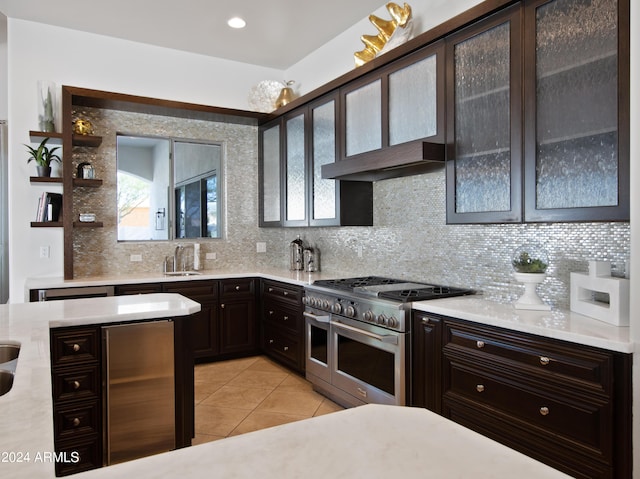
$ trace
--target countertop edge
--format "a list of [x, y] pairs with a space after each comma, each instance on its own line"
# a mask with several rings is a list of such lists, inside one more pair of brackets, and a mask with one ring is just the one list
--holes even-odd
[[630, 337], [629, 327], [618, 327], [571, 311], [555, 309], [548, 311], [516, 310], [512, 304], [501, 303], [480, 297], [468, 296], [457, 298], [449, 298], [411, 303], [413, 310], [436, 314], [516, 331], [622, 353], [635, 353], [635, 346]]

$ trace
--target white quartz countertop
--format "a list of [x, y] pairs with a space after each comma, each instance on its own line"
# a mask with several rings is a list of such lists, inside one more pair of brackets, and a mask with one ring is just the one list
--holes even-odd
[[[258, 474], [263, 478], [390, 477], [437, 477], [441, 479], [471, 477], [481, 471], [484, 478], [558, 478], [567, 476], [536, 461], [424, 409], [392, 406], [367, 405], [345, 411], [149, 457], [76, 475], [79, 479], [134, 477], [138, 479], [168, 477], [195, 478], [209, 477], [230, 478], [253, 478]], [[0, 305], [0, 339], [21, 343], [13, 389], [0, 398], [0, 475], [14, 479], [54, 478], [53, 425], [49, 346], [49, 326], [71, 326], [191, 314], [199, 309], [199, 304], [175, 294], [151, 294], [61, 301]], [[462, 450], [466, 460], [459, 460]]]
[[[124, 321], [132, 321], [189, 315], [200, 310], [200, 304], [177, 294], [151, 294], [113, 297], [0, 305], [0, 343], [7, 342], [20, 345], [20, 352], [15, 369], [15, 376], [12, 389], [0, 398], [0, 477], [23, 478], [45, 478], [54, 477], [54, 465], [49, 457], [53, 452], [53, 420], [51, 382], [49, 328], [56, 327], [101, 324]], [[27, 453], [30, 462], [17, 462], [24, 461]]]
[[418, 302], [412, 304], [413, 309], [513, 330], [624, 353], [634, 353], [634, 343], [631, 341], [629, 327], [617, 327], [595, 319], [566, 310], [537, 311], [516, 309], [512, 304], [505, 304], [485, 299], [479, 296], [467, 296]]
[[280, 479], [303, 478], [308, 479], [347, 478], [432, 478], [445, 479], [479, 477], [484, 478], [525, 479], [568, 478], [564, 474], [425, 409], [396, 406], [368, 405], [174, 451], [80, 474], [77, 479], [121, 478], [126, 477], [139, 479], [164, 478], [243, 478]]
[[291, 271], [284, 269], [271, 268], [255, 269], [232, 268], [227, 270], [220, 269], [214, 270], [199, 270], [196, 275], [182, 276], [165, 275], [161, 272], [155, 273], [141, 273], [122, 275], [104, 275], [87, 278], [82, 278], [70, 280], [65, 280], [60, 277], [44, 277], [27, 279], [25, 286], [25, 300], [28, 301], [28, 292], [32, 289], [63, 288], [108, 285], [134, 284], [156, 282], [190, 281], [212, 279], [226, 279], [256, 277], [285, 282], [296, 285], [303, 286], [308, 285], [319, 279], [330, 279], [353, 276], [353, 274], [333, 271], [311, 273], [302, 271]]
[[[566, 310], [536, 311], [516, 310], [512, 304], [505, 304], [489, 300], [480, 295], [416, 302], [412, 304], [413, 309], [457, 318], [586, 345], [626, 353], [634, 353], [634, 344], [630, 339], [629, 327], [616, 327], [595, 319]], [[160, 272], [156, 273], [121, 275], [106, 275], [97, 277], [69, 280], [58, 278], [35, 278], [26, 281], [26, 299], [29, 289], [74, 287], [180, 281], [188, 281], [210, 279], [226, 279], [250, 277], [264, 278], [301, 286], [312, 284], [316, 280], [352, 277], [358, 275], [353, 272], [325, 271], [312, 273], [273, 268], [255, 269], [244, 269], [232, 268], [227, 270], [204, 270], [193, 276], [166, 276]]]

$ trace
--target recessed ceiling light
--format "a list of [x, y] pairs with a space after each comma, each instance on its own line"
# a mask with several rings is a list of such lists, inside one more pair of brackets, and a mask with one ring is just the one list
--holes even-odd
[[232, 28], [238, 29], [243, 28], [246, 26], [246, 21], [243, 19], [239, 17], [233, 17], [227, 21], [228, 26]]

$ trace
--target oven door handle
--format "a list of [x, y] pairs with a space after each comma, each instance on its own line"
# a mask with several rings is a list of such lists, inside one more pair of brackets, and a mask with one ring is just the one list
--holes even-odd
[[384, 343], [394, 344], [398, 344], [398, 335], [380, 335], [373, 333], [336, 321], [332, 321], [331, 324], [341, 329], [342, 329], [358, 333], [377, 340]]
[[329, 323], [330, 321], [330, 316], [328, 315], [323, 316], [319, 316], [315, 314], [304, 311], [303, 315], [308, 318], [319, 323]]

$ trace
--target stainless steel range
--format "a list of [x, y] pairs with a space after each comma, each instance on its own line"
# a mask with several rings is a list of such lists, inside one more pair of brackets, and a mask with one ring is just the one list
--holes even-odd
[[473, 290], [449, 287], [374, 276], [316, 281], [305, 289], [306, 364], [306, 376], [315, 389], [342, 405], [348, 407], [371, 403], [405, 405], [407, 396], [407, 372], [409, 368], [411, 302], [469, 294], [474, 294]]

